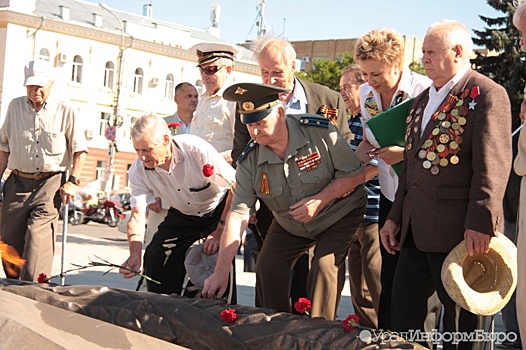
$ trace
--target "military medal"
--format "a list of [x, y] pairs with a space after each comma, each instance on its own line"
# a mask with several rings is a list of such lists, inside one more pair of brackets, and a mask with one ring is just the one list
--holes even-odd
[[[423, 161], [422, 165], [424, 169], [430, 170], [431, 174], [435, 175], [439, 174], [441, 167], [444, 168], [450, 165], [455, 165], [459, 163], [460, 159], [458, 156], [463, 139], [462, 134], [467, 121], [466, 117], [470, 109], [474, 109], [476, 104], [475, 100], [480, 94], [480, 90], [478, 86], [474, 86], [471, 90], [465, 88], [458, 96], [448, 95], [442, 104], [430, 118], [438, 124], [434, 127], [431, 132], [423, 143], [418, 155]], [[413, 125], [408, 125], [408, 131], [417, 133], [418, 129], [415, 125], [417, 118], [413, 118]], [[468, 109], [464, 102], [469, 96], [471, 99]]]
[[322, 163], [321, 162], [321, 158], [317, 152], [312, 152], [306, 156], [300, 157], [295, 159], [295, 160], [298, 165], [300, 171], [301, 171], [305, 170], [310, 171], [317, 168], [318, 164]]
[[270, 194], [269, 187], [268, 178], [267, 174], [263, 172], [262, 175], [260, 186], [260, 192], [266, 195], [268, 195]]
[[477, 103], [475, 102], [475, 98], [479, 96], [480, 92], [480, 90], [478, 86], [477, 86], [472, 87], [472, 88], [469, 96], [473, 99], [471, 101], [469, 104], [469, 109], [474, 109]]

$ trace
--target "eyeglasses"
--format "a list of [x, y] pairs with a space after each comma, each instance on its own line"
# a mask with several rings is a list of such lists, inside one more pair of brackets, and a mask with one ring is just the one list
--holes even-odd
[[225, 66], [211, 66], [203, 68], [204, 67], [199, 66], [199, 69], [207, 75], [212, 75], [216, 74], [219, 70], [223, 68]]

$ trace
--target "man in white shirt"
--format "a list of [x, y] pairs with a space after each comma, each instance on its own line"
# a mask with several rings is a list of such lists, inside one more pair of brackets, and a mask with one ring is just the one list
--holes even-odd
[[186, 82], [182, 82], [177, 85], [174, 90], [174, 100], [177, 106], [177, 110], [174, 115], [163, 118], [168, 125], [175, 122], [180, 124], [176, 127], [176, 131], [171, 129], [172, 135], [179, 134], [189, 134], [192, 120], [198, 104], [198, 92], [193, 84]]
[[[172, 137], [166, 123], [160, 118], [153, 115], [147, 115], [139, 118], [132, 127], [131, 136], [138, 158], [132, 165], [129, 172], [131, 187], [131, 215], [128, 225], [127, 233], [130, 251], [130, 256], [123, 265], [138, 271], [141, 269], [141, 262], [146, 205], [150, 205], [150, 210], [157, 211], [161, 208], [161, 199], [170, 206], [166, 218], [159, 226], [157, 232], [146, 249], [144, 256], [144, 273], [161, 284], [147, 281], [147, 291], [168, 294], [181, 293], [186, 271], [184, 265], [185, 253], [192, 244], [201, 238], [205, 239], [204, 252], [209, 255], [217, 252], [226, 214], [230, 205], [229, 190], [235, 179], [235, 171], [209, 143], [193, 135], [179, 135]], [[203, 172], [203, 167], [208, 164], [212, 166], [215, 173], [208, 177]], [[135, 277], [135, 273], [123, 269], [119, 269], [125, 278]]]
[[232, 45], [223, 43], [205, 42], [194, 45], [191, 49], [192, 53], [198, 57], [198, 66], [205, 91], [200, 97], [195, 116], [192, 122], [191, 134], [196, 135], [206, 140], [230, 163], [232, 163], [231, 153], [232, 149], [234, 131], [235, 111], [235, 103], [223, 99], [222, 95], [224, 90], [230, 85], [229, 80], [233, 70], [233, 60], [238, 51], [238, 49]]

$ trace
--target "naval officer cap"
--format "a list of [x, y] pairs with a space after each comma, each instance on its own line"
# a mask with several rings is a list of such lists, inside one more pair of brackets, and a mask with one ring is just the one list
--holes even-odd
[[223, 92], [223, 98], [229, 101], [233, 101], [238, 103], [238, 110], [241, 115], [241, 121], [245, 124], [255, 123], [263, 119], [269, 115], [271, 111], [271, 108], [281, 102], [279, 99], [279, 95], [284, 92], [289, 92], [290, 90], [268, 85], [252, 83], [239, 83], [230, 86]]
[[198, 60], [198, 65], [200, 65], [216, 61], [220, 58], [226, 58], [234, 61], [234, 57], [239, 51], [236, 47], [232, 45], [227, 43], [217, 42], [203, 42], [193, 45], [190, 49], [193, 55], [197, 56]]

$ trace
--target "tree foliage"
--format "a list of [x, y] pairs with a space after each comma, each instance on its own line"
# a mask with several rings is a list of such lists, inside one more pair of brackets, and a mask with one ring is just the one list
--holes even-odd
[[416, 61], [414, 61], [409, 64], [409, 69], [416, 73], [423, 75], [426, 75], [425, 69], [421, 63]]
[[524, 55], [520, 53], [520, 33], [513, 25], [512, 20], [515, 9], [514, 0], [487, 0], [488, 5], [504, 15], [495, 18], [491, 18], [480, 15], [479, 16], [486, 24], [483, 30], [473, 30], [476, 36], [473, 39], [475, 45], [487, 48], [490, 53], [477, 53], [476, 58], [472, 61], [479, 72], [487, 76], [504, 87], [507, 92], [511, 102], [514, 127], [518, 124], [518, 115], [520, 108], [520, 104], [523, 98], [526, 78], [526, 69]]
[[349, 54], [347, 53], [343, 55], [339, 55], [335, 61], [331, 61], [326, 59], [317, 59], [313, 60], [313, 68], [308, 72], [301, 71], [296, 73], [297, 77], [304, 80], [324, 85], [335, 91], [339, 91], [339, 82], [342, 69], [348, 65], [354, 63], [354, 58]]

